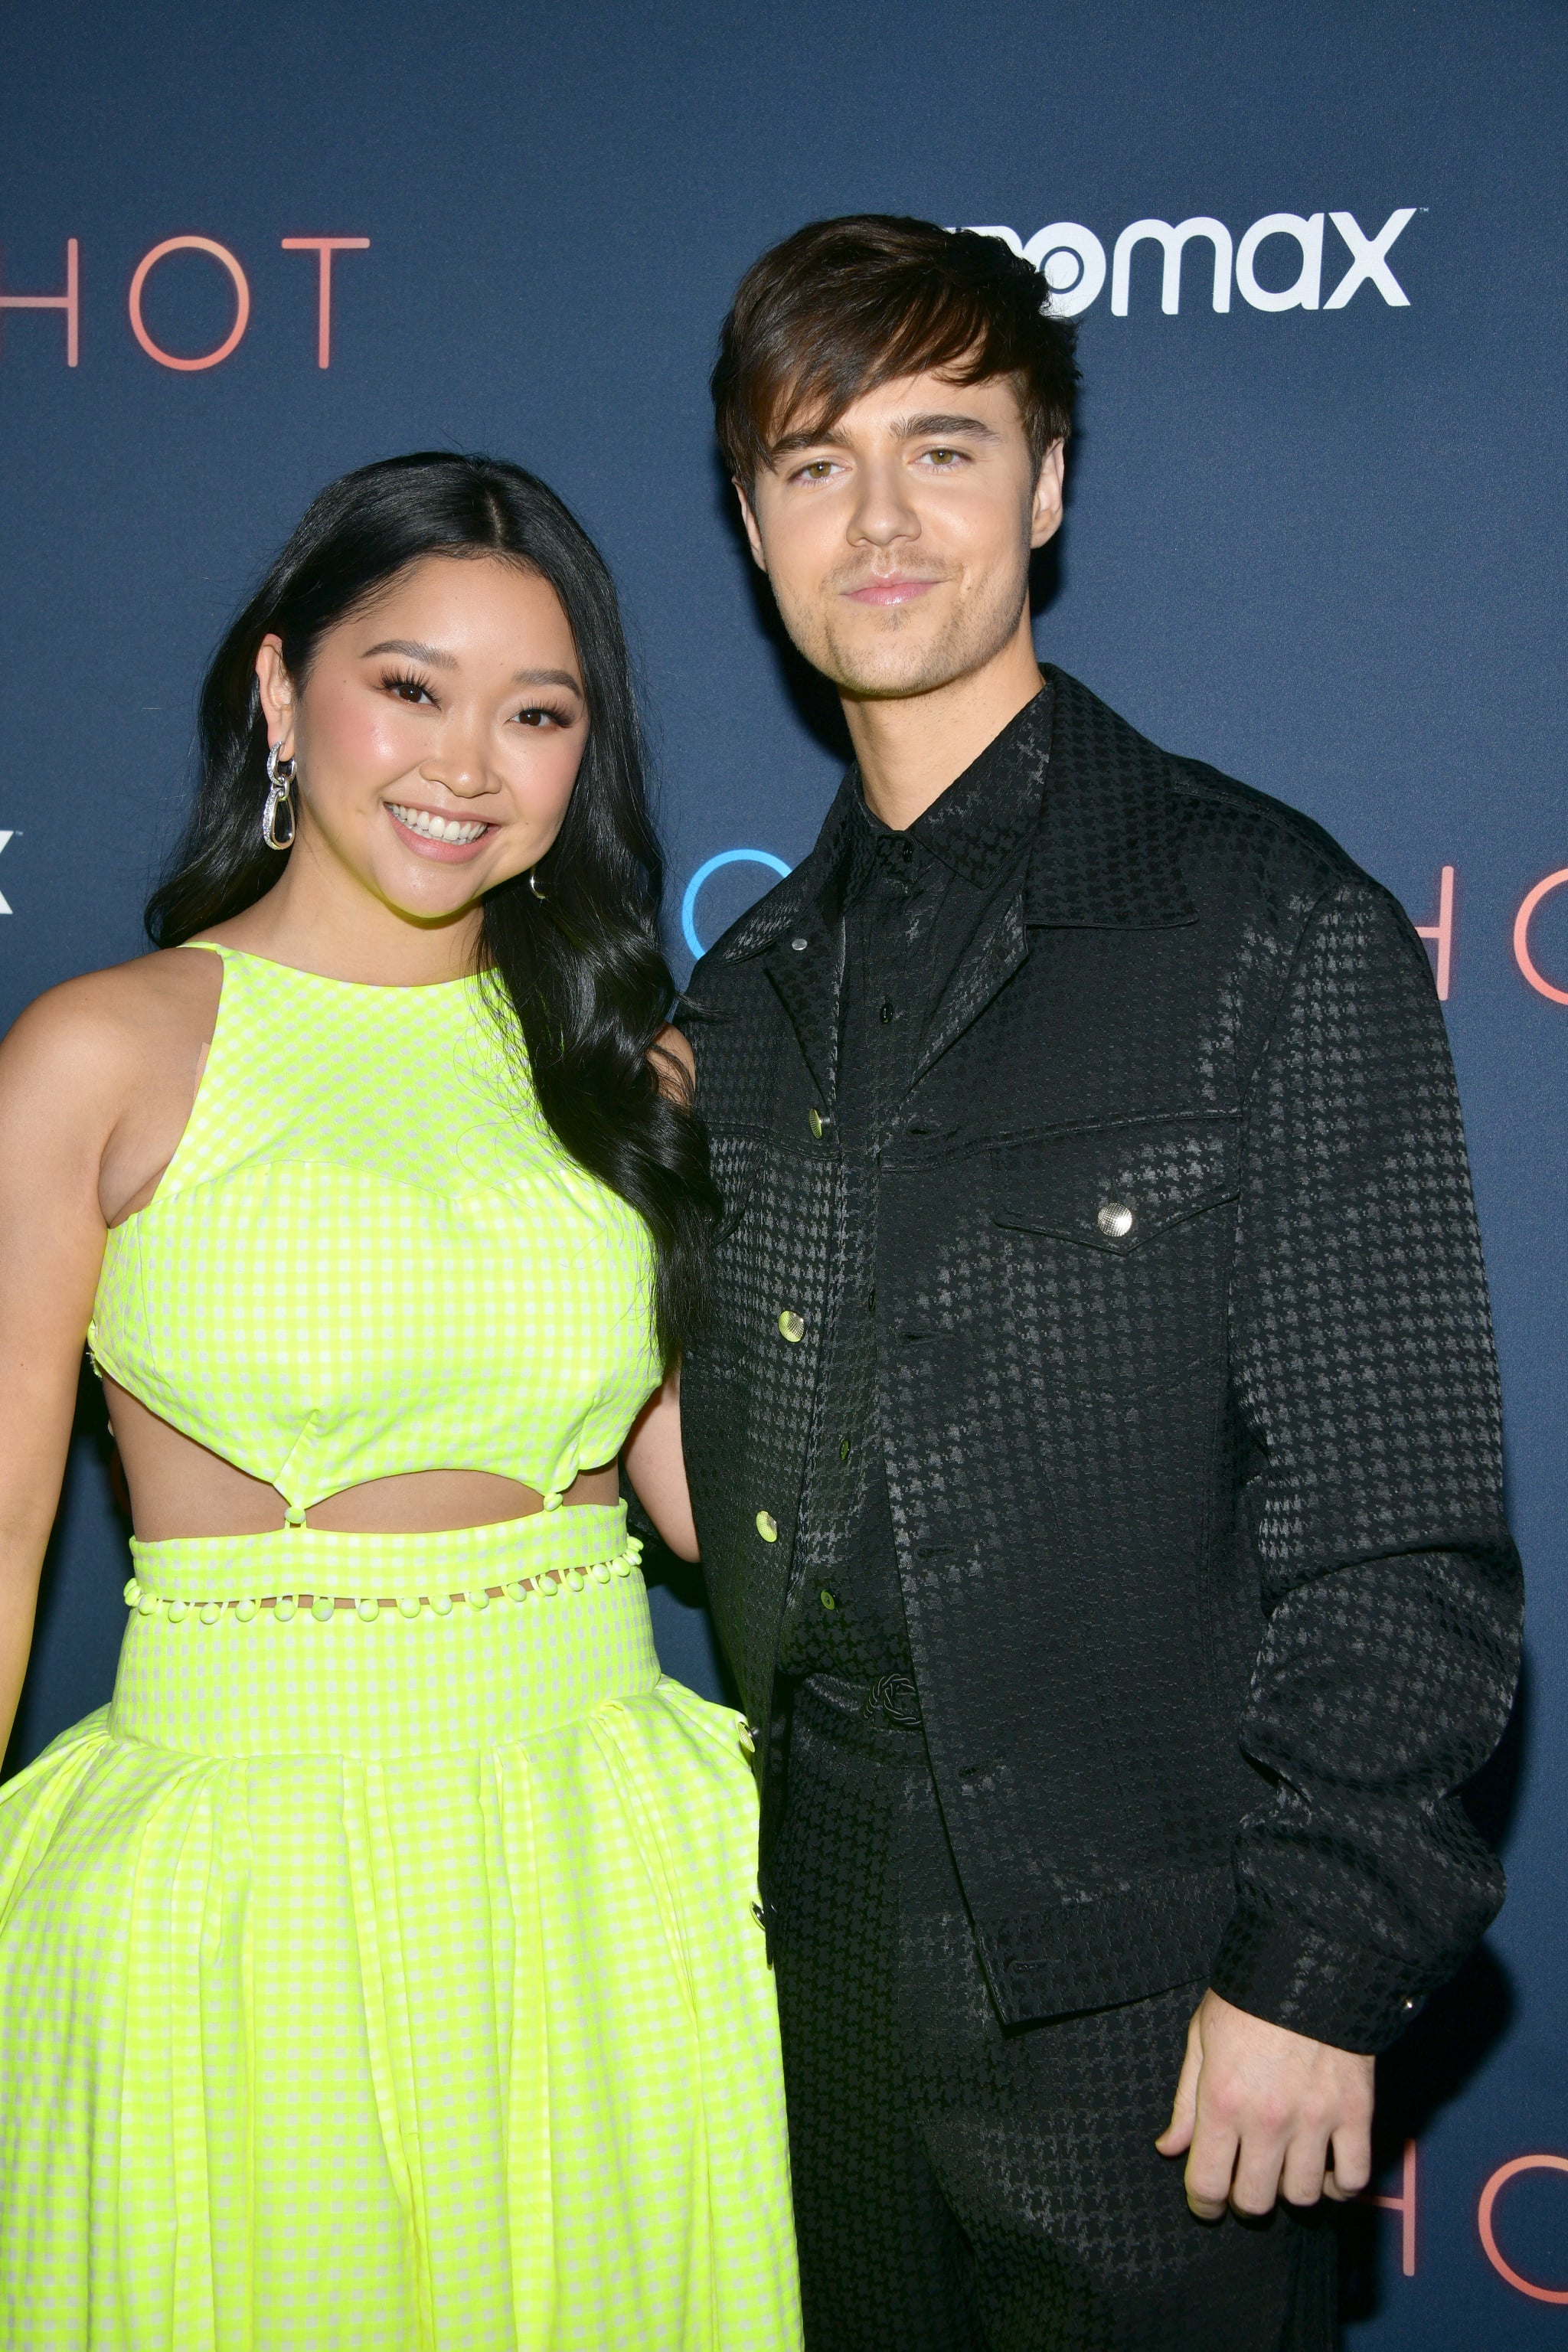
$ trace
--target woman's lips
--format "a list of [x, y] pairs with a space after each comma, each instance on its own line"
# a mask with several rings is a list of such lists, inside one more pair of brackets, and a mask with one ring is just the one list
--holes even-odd
[[478, 854], [493, 827], [483, 821], [444, 816], [438, 812], [418, 809], [410, 804], [384, 804], [404, 843], [422, 856], [438, 862], [468, 862]]

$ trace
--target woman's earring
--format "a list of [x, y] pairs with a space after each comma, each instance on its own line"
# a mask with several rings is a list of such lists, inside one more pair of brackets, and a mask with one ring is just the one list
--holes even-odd
[[530, 869], [529, 883], [531, 890], [535, 898], [542, 902], [547, 899], [548, 894], [539, 887], [536, 869]]
[[[274, 746], [268, 753], [266, 763], [268, 791], [261, 824], [262, 836], [266, 845], [277, 853], [290, 848], [295, 837], [296, 824], [291, 793], [297, 772], [297, 761], [291, 759], [286, 761], [279, 760], [278, 748]], [[278, 828], [279, 810], [287, 811], [287, 833], [280, 835]]]

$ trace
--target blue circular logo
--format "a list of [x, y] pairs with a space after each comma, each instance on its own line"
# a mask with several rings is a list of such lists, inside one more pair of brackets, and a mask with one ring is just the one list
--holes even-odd
[[719, 869], [738, 863], [753, 863], [769, 869], [781, 878], [787, 877], [793, 868], [774, 854], [765, 850], [742, 847], [725, 850], [708, 858], [694, 873], [687, 886], [681, 904], [681, 927], [685, 941], [694, 957], [700, 958], [706, 951], [696, 929], [694, 917], [698, 896], [704, 883]]

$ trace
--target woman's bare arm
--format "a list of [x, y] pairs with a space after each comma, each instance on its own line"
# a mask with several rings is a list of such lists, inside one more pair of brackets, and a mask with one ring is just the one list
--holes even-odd
[[9, 1738], [30, 1650], [40, 1568], [57, 1509], [75, 1407], [84, 1342], [106, 1239], [99, 1181], [123, 1076], [114, 1022], [91, 982], [52, 992], [25, 1013], [0, 1047], [0, 1749]]
[[73, 981], [47, 993], [25, 1013], [0, 1046], [0, 1750], [9, 1736], [30, 1650], [39, 1571], [58, 1505], [73, 1418], [84, 1344], [109, 1227], [149, 1200], [184, 1129], [216, 1017], [222, 968], [215, 956], [178, 949]]
[[679, 1360], [636, 1419], [622, 1453], [626, 1469], [637, 1497], [665, 1543], [678, 1557], [693, 1562], [699, 1558], [699, 1547], [688, 1487], [681, 1444]]
[[[700, 1554], [682, 1456], [679, 1363], [677, 1360], [634, 1423], [622, 1454], [625, 1465], [638, 1499], [665, 1543], [679, 1557], [694, 1562]], [[696, 1075], [691, 1048], [682, 1034], [668, 1025], [655, 1043], [655, 1065], [664, 1089], [678, 1098], [689, 1102]]]

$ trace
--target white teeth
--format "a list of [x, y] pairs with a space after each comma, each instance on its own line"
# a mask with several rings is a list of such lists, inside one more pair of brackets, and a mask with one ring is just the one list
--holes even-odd
[[444, 843], [466, 845], [479, 838], [488, 828], [483, 823], [466, 823], [453, 819], [443, 819], [437, 815], [395, 803], [388, 803], [391, 813], [407, 828], [427, 838]]

